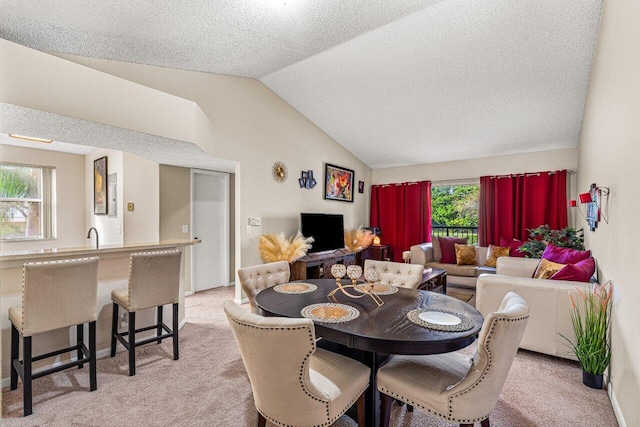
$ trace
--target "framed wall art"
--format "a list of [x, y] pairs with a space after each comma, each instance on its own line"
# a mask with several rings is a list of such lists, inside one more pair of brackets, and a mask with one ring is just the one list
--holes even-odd
[[334, 200], [348, 202], [353, 202], [354, 171], [349, 169], [327, 163], [325, 166], [325, 174], [324, 197], [327, 200]]
[[99, 215], [106, 215], [108, 212], [108, 203], [107, 170], [107, 156], [96, 159], [94, 162], [94, 214]]

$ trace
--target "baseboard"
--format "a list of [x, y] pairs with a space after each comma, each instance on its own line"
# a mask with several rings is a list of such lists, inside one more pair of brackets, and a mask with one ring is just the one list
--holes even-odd
[[625, 420], [621, 410], [610, 382], [608, 384], [607, 391], [618, 423], [619, 427], [627, 427], [627, 424]]
[[249, 299], [248, 298], [244, 298], [238, 299], [240, 298], [235, 298], [234, 301], [237, 304], [244, 304], [249, 303]]
[[[96, 351], [96, 358], [97, 360], [111, 356], [110, 355], [110, 348], [105, 348]], [[67, 360], [52, 363], [38, 368], [38, 371], [53, 368], [70, 362]], [[2, 388], [10, 387], [10, 377], [5, 377], [7, 378], [2, 378], [1, 383]], [[187, 323], [185, 318], [179, 323], [178, 328], [179, 330], [183, 328], [186, 323]], [[122, 345], [118, 345], [116, 349], [116, 353], [124, 351], [124, 347]], [[76, 361], [78, 357], [72, 357], [69, 361]]]

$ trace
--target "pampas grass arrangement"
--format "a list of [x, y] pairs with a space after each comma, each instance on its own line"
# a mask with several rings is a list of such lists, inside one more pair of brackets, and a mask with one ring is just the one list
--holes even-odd
[[366, 248], [371, 245], [374, 237], [374, 234], [370, 231], [359, 228], [355, 230], [345, 230], [345, 245], [350, 251], [355, 252], [360, 251]]
[[299, 230], [296, 235], [286, 238], [283, 232], [277, 234], [271, 233], [262, 235], [259, 240], [259, 251], [262, 259], [264, 263], [280, 261], [284, 260], [290, 263], [306, 255], [307, 251], [311, 248], [311, 244], [314, 240], [313, 237], [304, 237]]

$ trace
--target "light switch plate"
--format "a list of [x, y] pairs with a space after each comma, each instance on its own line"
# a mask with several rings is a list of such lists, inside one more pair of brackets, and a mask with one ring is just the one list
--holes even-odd
[[187, 225], [183, 225], [182, 228], [182, 232], [184, 233], [188, 233], [189, 231], [189, 226]]

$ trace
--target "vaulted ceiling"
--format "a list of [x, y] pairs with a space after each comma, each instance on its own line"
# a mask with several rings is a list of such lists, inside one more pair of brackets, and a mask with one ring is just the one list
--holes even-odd
[[178, 2], [69, 0], [0, 2], [0, 37], [40, 50], [207, 72], [257, 78], [372, 168], [377, 168], [577, 147], [603, 0], [397, 0], [187, 0]]

